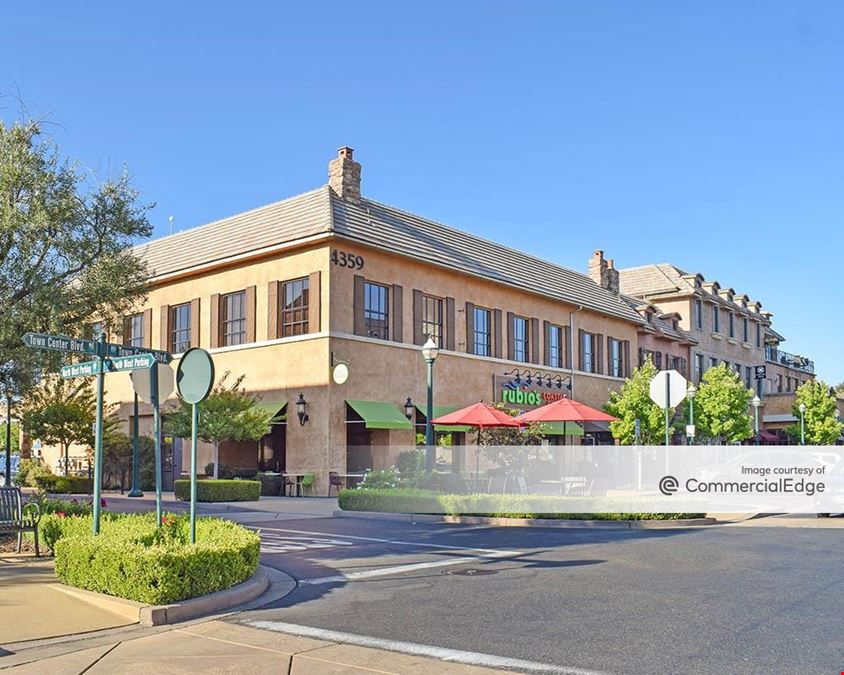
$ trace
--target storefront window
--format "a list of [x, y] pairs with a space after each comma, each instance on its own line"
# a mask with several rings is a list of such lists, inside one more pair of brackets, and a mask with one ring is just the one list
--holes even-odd
[[383, 285], [367, 282], [364, 286], [364, 317], [366, 336], [385, 340], [389, 339], [388, 289]]
[[515, 361], [525, 362], [529, 362], [529, 324], [528, 319], [521, 317], [514, 317], [513, 322], [513, 357]]
[[170, 351], [173, 353], [182, 353], [191, 347], [191, 307], [190, 303], [185, 303], [171, 308], [170, 312], [171, 338]]
[[475, 307], [473, 316], [474, 324], [473, 347], [473, 353], [482, 356], [491, 356], [491, 351], [492, 336], [491, 329], [491, 310]]
[[282, 287], [281, 336], [285, 337], [305, 334], [309, 332], [309, 280], [307, 276], [299, 279], [283, 282]]
[[223, 345], [227, 346], [243, 344], [246, 340], [245, 291], [241, 291], [222, 296], [222, 311]]

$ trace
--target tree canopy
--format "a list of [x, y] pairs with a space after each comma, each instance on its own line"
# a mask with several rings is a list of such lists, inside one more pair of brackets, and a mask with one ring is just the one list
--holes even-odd
[[605, 411], [619, 419], [609, 424], [612, 435], [621, 445], [632, 445], [636, 443], [635, 422], [638, 418], [640, 426], [640, 434], [639, 443], [645, 445], [662, 444], [665, 437], [665, 415], [663, 409], [656, 405], [650, 397], [650, 383], [658, 372], [649, 355], [644, 364], [634, 369], [630, 377], [624, 383], [619, 392], [611, 392], [609, 401], [605, 407]]
[[[828, 384], [822, 381], [811, 380], [804, 383], [797, 388], [792, 414], [799, 420], [801, 415], [800, 408], [801, 402], [806, 407], [804, 415], [805, 433], [806, 444], [815, 445], [827, 445], [834, 444], [841, 435], [842, 425], [836, 418], [837, 402], [835, 395], [830, 393]], [[786, 430], [789, 435], [797, 441], [801, 436], [799, 422]]]
[[754, 394], [753, 390], [747, 388], [738, 374], [723, 363], [716, 367], [710, 368], [706, 371], [699, 386], [694, 400], [695, 424], [698, 437], [707, 438], [717, 443], [743, 441], [753, 436], [753, 422], [749, 412], [751, 400]]

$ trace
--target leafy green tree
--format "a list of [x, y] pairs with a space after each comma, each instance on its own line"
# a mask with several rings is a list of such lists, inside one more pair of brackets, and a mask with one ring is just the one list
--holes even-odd
[[[804, 416], [805, 434], [806, 443], [812, 445], [830, 445], [835, 443], [841, 435], [842, 425], [836, 418], [837, 403], [835, 395], [830, 393], [828, 385], [822, 381], [809, 380], [798, 387], [793, 408], [793, 415], [799, 420], [801, 415], [799, 407], [802, 402], [806, 408]], [[801, 436], [800, 422], [787, 428], [786, 432], [796, 441], [800, 441]]]
[[86, 378], [71, 381], [53, 377], [45, 381], [43, 385], [32, 389], [23, 403], [22, 416], [24, 427], [30, 435], [49, 445], [58, 445], [65, 462], [65, 475], [68, 475], [69, 446], [73, 444], [86, 445], [89, 449], [94, 443], [93, 428], [96, 418], [96, 397], [90, 380]]
[[[241, 375], [229, 387], [225, 384], [230, 374], [227, 370], [222, 376], [207, 399], [199, 404], [199, 416], [198, 435], [199, 439], [212, 444], [214, 449], [214, 478], [218, 478], [219, 466], [219, 445], [223, 442], [257, 441], [269, 432], [273, 415], [258, 407], [259, 397], [242, 390], [241, 385], [245, 376]], [[180, 407], [166, 416], [166, 426], [169, 432], [180, 438], [191, 438], [192, 405], [182, 401]]]
[[622, 445], [632, 445], [636, 444], [635, 425], [638, 418], [640, 426], [640, 434], [639, 443], [645, 445], [662, 444], [665, 437], [665, 412], [650, 397], [650, 383], [658, 372], [649, 355], [644, 364], [634, 369], [632, 375], [624, 383], [619, 392], [612, 392], [604, 410], [618, 419], [609, 425], [613, 437]]
[[746, 387], [739, 375], [722, 363], [718, 366], [706, 370], [694, 401], [696, 430], [699, 437], [711, 439], [718, 444], [725, 442], [739, 442], [750, 438], [753, 434], [752, 418], [748, 411], [754, 392]]

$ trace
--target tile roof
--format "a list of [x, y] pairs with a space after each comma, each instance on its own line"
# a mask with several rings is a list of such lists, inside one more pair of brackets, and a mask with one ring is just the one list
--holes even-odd
[[574, 304], [636, 323], [642, 323], [639, 315], [622, 299], [597, 285], [588, 276], [493, 242], [375, 201], [364, 198], [359, 205], [340, 199], [326, 185], [313, 191], [140, 245], [135, 249], [146, 262], [156, 278], [235, 256], [242, 255], [323, 233], [329, 233], [397, 254], [445, 267]]
[[619, 270], [619, 277], [621, 292], [640, 297], [683, 292], [694, 293], [694, 282], [688, 279], [689, 275], [682, 270], [668, 263], [660, 263]]

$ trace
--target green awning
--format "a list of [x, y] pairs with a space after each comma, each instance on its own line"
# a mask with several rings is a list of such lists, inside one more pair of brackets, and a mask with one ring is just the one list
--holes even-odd
[[276, 402], [272, 401], [267, 402], [263, 401], [255, 405], [257, 408], [270, 414], [274, 415], [270, 422], [273, 424], [277, 424], [286, 422], [286, 411], [287, 401]]
[[413, 429], [412, 424], [396, 406], [390, 403], [374, 401], [365, 401], [347, 400], [346, 402], [365, 422], [366, 429]]
[[544, 435], [551, 436], [559, 436], [563, 435], [570, 436], [583, 436], [584, 432], [583, 427], [574, 422], [547, 422], [542, 425], [548, 428]]
[[[451, 425], [446, 426], [442, 425], [433, 425], [436, 432], [466, 432], [471, 431], [474, 427], [463, 425], [459, 425], [455, 426]], [[434, 419], [453, 412], [460, 408], [457, 406], [453, 406], [433, 405], [433, 411]], [[425, 418], [426, 414], [426, 406], [420, 404], [416, 404], [417, 409]]]

